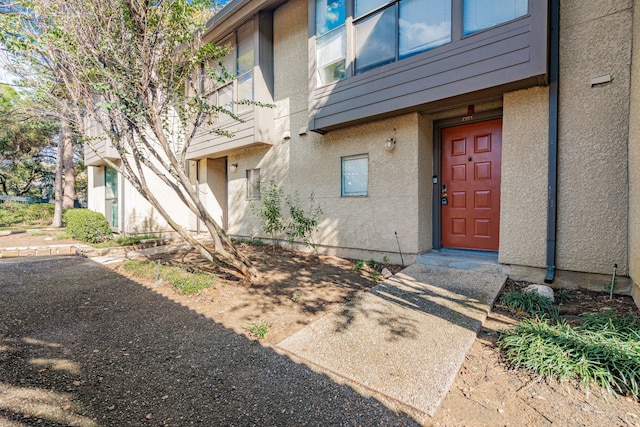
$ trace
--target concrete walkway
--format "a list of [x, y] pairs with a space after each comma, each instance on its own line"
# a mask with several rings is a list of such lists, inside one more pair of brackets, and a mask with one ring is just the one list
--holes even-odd
[[377, 286], [360, 298], [349, 303], [339, 312], [327, 315], [281, 342], [277, 347], [326, 371], [340, 376], [398, 401], [423, 413], [433, 415], [453, 382], [477, 334], [506, 278], [501, 273], [470, 271], [415, 264]]

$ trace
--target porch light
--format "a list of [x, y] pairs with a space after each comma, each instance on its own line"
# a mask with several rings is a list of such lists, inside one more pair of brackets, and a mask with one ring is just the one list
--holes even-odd
[[230, 172], [236, 172], [238, 167], [238, 163], [232, 163], [229, 168]]
[[395, 147], [396, 143], [396, 138], [394, 137], [389, 137], [386, 141], [384, 145], [385, 150], [389, 152], [393, 151]]

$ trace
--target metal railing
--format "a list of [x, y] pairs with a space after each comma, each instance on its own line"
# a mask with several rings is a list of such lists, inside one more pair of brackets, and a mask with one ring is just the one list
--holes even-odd
[[48, 199], [20, 196], [14, 196], [0, 195], [0, 204], [4, 203], [5, 201], [22, 204], [48, 203], [49, 201]]

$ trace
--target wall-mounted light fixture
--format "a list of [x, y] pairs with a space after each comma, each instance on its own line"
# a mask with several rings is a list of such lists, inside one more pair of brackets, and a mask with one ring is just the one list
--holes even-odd
[[389, 137], [385, 142], [384, 147], [386, 151], [390, 152], [394, 150], [396, 143], [396, 138], [394, 137]]
[[229, 168], [230, 172], [236, 172], [238, 168], [238, 163], [232, 163]]

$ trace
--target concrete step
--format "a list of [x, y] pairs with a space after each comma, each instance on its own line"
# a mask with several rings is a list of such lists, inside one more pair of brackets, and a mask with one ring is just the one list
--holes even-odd
[[442, 251], [433, 251], [418, 256], [416, 261], [421, 264], [436, 267], [474, 271], [498, 274], [507, 274], [506, 270], [498, 261], [497, 253], [466, 251], [440, 250]]

